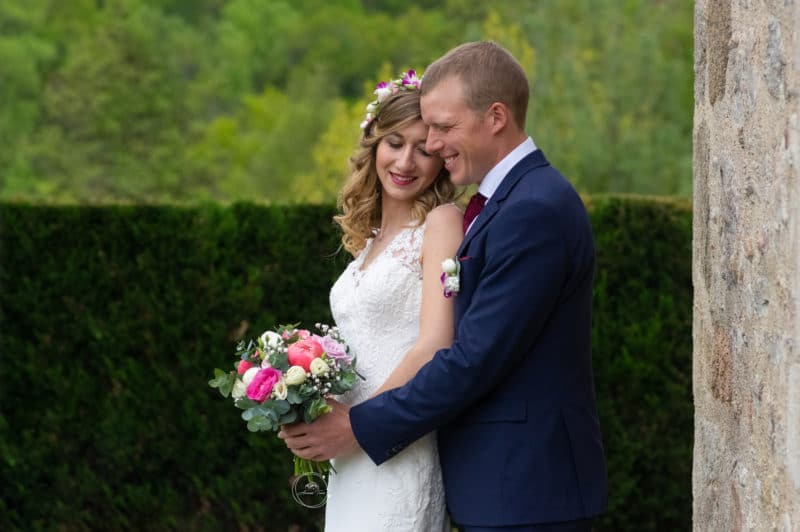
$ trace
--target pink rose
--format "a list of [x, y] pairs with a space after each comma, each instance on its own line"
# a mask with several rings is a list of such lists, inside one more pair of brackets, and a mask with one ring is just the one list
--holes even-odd
[[239, 375], [243, 375], [246, 371], [252, 367], [252, 363], [248, 361], [244, 360], [243, 360], [241, 361], [240, 361], [237, 367], [237, 371]]
[[295, 365], [303, 367], [307, 372], [310, 371], [310, 365], [312, 360], [318, 358], [324, 354], [324, 350], [320, 343], [313, 339], [305, 339], [296, 342], [288, 347], [288, 361], [290, 365]]
[[281, 373], [279, 370], [270, 367], [262, 369], [257, 373], [247, 388], [246, 393], [248, 398], [254, 401], [261, 403], [269, 397], [275, 384], [281, 379]]

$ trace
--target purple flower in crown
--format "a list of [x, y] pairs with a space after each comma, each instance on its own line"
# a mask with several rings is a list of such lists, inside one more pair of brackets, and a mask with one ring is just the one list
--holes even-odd
[[420, 79], [418, 78], [414, 69], [410, 69], [402, 78], [402, 85], [405, 87], [413, 87], [418, 89], [420, 85]]
[[376, 100], [368, 104], [366, 108], [367, 115], [360, 125], [361, 129], [366, 129], [377, 115], [381, 105], [391, 96], [403, 91], [419, 90], [421, 81], [414, 69], [410, 69], [398, 79], [387, 81], [383, 81], [377, 84], [373, 92], [376, 96]]

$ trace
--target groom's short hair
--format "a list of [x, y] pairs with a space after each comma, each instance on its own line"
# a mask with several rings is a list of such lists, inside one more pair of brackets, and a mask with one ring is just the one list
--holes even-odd
[[502, 102], [508, 107], [520, 129], [524, 129], [529, 96], [529, 87], [527, 77], [519, 62], [505, 49], [496, 43], [489, 41], [477, 41], [463, 44], [451, 50], [433, 63], [425, 70], [420, 91], [421, 97], [445, 79], [456, 77], [462, 82], [468, 107], [477, 112], [482, 112], [495, 102]]

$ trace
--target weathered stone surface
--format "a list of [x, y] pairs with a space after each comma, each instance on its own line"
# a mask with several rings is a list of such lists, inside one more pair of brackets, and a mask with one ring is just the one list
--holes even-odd
[[800, 0], [697, 0], [695, 12], [694, 233], [693, 237], [695, 446], [693, 475], [694, 529], [699, 531], [740, 530], [800, 531]]

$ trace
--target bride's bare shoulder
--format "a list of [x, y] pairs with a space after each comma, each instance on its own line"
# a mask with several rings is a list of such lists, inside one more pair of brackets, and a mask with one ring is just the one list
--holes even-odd
[[455, 203], [448, 203], [436, 207], [429, 212], [426, 217], [426, 226], [434, 228], [434, 229], [443, 227], [452, 226], [460, 227], [463, 222], [463, 212]]

